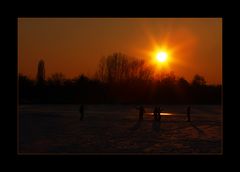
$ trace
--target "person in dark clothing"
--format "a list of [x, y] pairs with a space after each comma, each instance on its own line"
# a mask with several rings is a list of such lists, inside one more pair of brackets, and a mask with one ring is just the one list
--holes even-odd
[[82, 103], [79, 108], [79, 110], [81, 117], [80, 115], [80, 120], [83, 120], [84, 116], [84, 105]]
[[154, 120], [157, 121], [158, 109], [156, 105], [153, 112], [154, 116]]
[[137, 108], [139, 111], [139, 119], [140, 121], [143, 120], [143, 116], [145, 111], [143, 106], [142, 105], [138, 108]]
[[161, 113], [163, 110], [161, 107], [161, 106], [158, 107], [157, 116], [157, 120], [160, 121], [161, 121]]
[[188, 106], [187, 109], [187, 121], [190, 122], [191, 120], [190, 116], [191, 106]]

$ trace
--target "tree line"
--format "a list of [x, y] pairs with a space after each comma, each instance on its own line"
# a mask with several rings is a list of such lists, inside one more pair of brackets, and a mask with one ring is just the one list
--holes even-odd
[[103, 57], [100, 61], [94, 77], [90, 78], [82, 74], [72, 79], [68, 79], [61, 73], [56, 73], [45, 80], [45, 72], [44, 61], [40, 61], [38, 66], [37, 79], [33, 80], [23, 75], [19, 74], [18, 79], [19, 104], [44, 103], [73, 103], [102, 104], [151, 104], [221, 104], [221, 85], [211, 85], [207, 84], [203, 76], [196, 74], [190, 83], [183, 77], [178, 77], [173, 73], [169, 73], [164, 75], [159, 78], [154, 77], [154, 70], [142, 59], [134, 58], [121, 53], [114, 53], [108, 56]]

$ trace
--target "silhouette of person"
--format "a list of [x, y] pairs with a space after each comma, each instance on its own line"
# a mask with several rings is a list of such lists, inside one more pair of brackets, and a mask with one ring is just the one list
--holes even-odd
[[145, 111], [143, 106], [141, 104], [139, 108], [137, 108], [139, 111], [139, 121], [143, 120], [143, 116]]
[[187, 109], [187, 121], [190, 122], [191, 120], [190, 116], [191, 106], [188, 106]]
[[158, 107], [156, 105], [153, 112], [154, 116], [154, 120], [157, 121], [158, 109]]
[[163, 108], [160, 107], [162, 106], [159, 106], [157, 112], [157, 121], [161, 121], [161, 113], [163, 109]]
[[79, 108], [79, 110], [81, 117], [80, 115], [80, 120], [83, 120], [84, 116], [84, 107], [82, 103]]

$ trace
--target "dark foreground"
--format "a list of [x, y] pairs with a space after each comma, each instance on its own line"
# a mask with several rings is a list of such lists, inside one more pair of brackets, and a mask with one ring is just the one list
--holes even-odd
[[18, 149], [19, 153], [71, 153], [76, 154], [82, 153], [86, 154], [91, 153], [137, 154], [222, 154], [222, 113], [221, 106], [192, 106], [192, 122], [186, 122], [186, 106], [164, 106], [165, 112], [162, 117], [161, 123], [154, 121], [152, 116], [153, 106], [146, 106], [146, 113], [142, 122], [138, 122], [138, 112], [134, 106], [105, 106], [107, 105], [86, 106], [85, 117], [83, 121], [80, 121], [80, 116], [77, 105], [24, 105], [19, 106], [18, 141]]

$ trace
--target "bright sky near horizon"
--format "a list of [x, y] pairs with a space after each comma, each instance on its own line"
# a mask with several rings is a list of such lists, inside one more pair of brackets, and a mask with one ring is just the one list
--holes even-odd
[[83, 73], [89, 76], [93, 75], [96, 70], [99, 61], [101, 57], [109, 55], [115, 52], [121, 52], [129, 56], [140, 57], [150, 62], [154, 57], [157, 52], [163, 50], [167, 52], [169, 57], [168, 66], [168, 70], [172, 71], [178, 76], [182, 76], [190, 82], [195, 74], [199, 74], [205, 77], [207, 83], [214, 84], [222, 84], [222, 18], [18, 18], [18, 69], [19, 73], [27, 75], [32, 78], [36, 78], [37, 69], [37, 65], [40, 59], [44, 59], [47, 78], [55, 72], [61, 72], [68, 78], [73, 78]]

